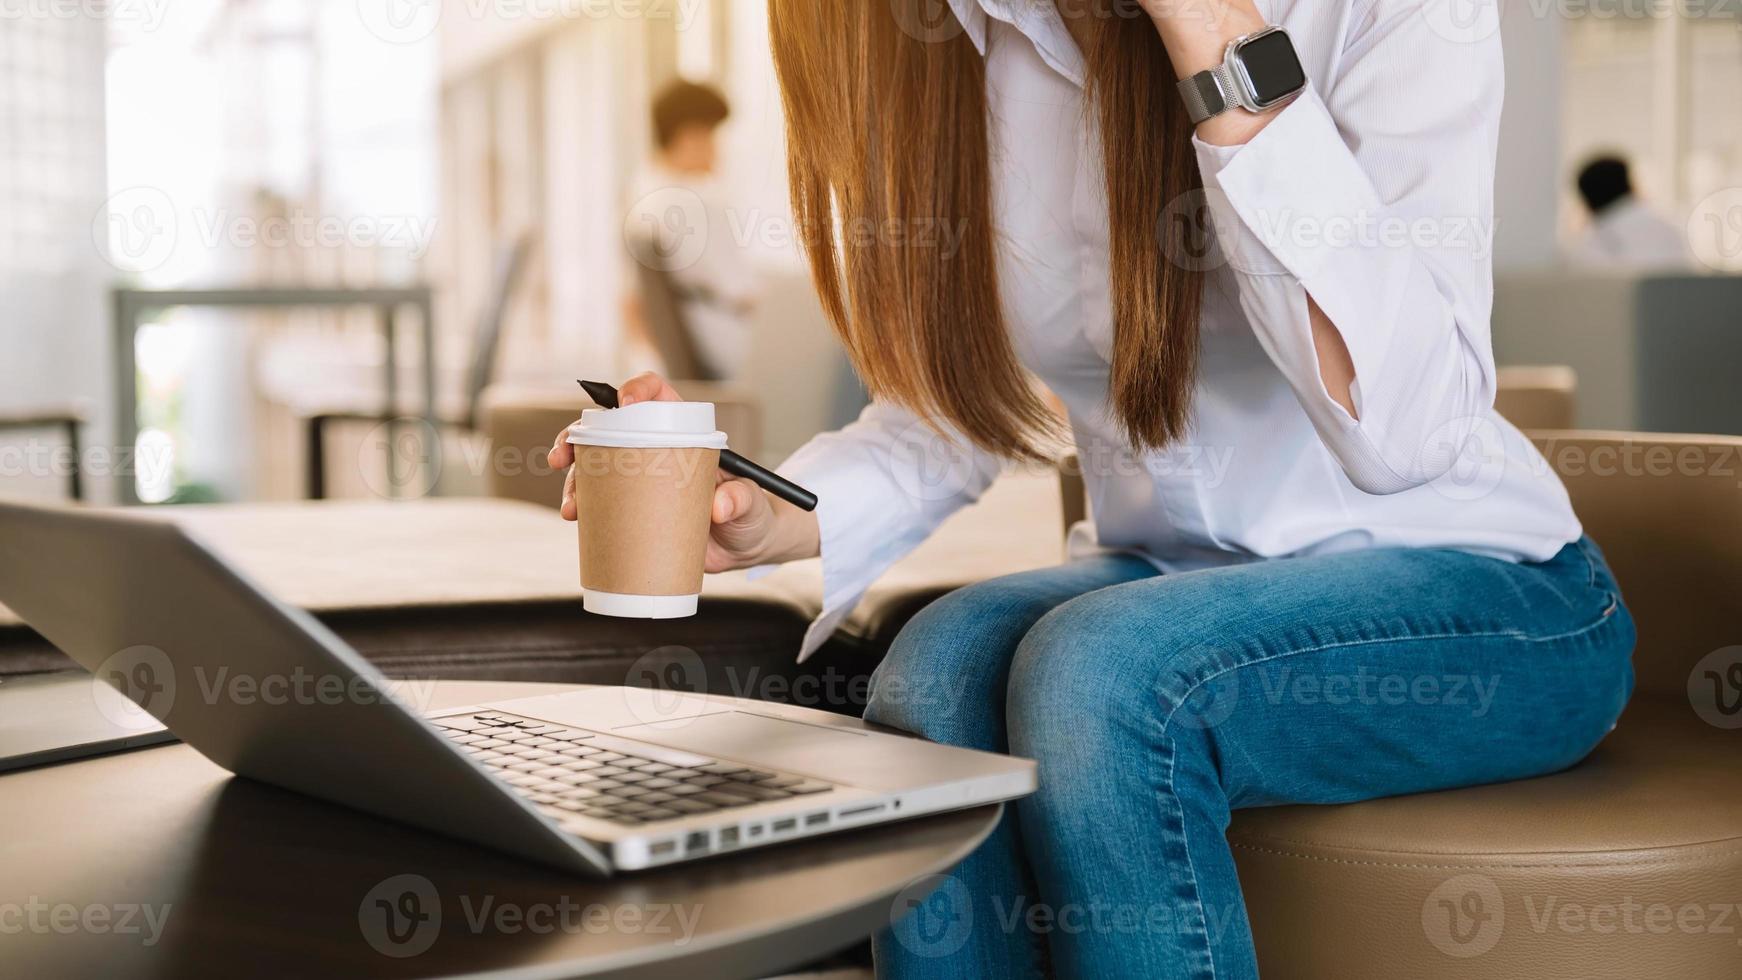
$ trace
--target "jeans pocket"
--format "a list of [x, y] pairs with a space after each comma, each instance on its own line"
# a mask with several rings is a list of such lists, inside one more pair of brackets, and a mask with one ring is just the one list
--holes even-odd
[[1574, 545], [1584, 562], [1590, 588], [1601, 595], [1602, 615], [1607, 616], [1616, 612], [1622, 601], [1618, 584], [1599, 546], [1588, 536], [1582, 536]]

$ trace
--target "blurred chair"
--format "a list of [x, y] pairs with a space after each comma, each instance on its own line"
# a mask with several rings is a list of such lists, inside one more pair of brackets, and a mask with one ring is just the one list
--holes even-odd
[[663, 364], [665, 377], [674, 380], [719, 381], [721, 376], [704, 359], [682, 308], [681, 293], [671, 274], [663, 268], [666, 262], [658, 253], [657, 246], [650, 238], [631, 236], [628, 242], [630, 256], [636, 269], [642, 313], [652, 343]]
[[1742, 276], [1716, 275], [1635, 276], [1542, 271], [1497, 276], [1492, 321], [1495, 358], [1503, 364], [1564, 364], [1576, 372], [1581, 388], [1574, 424], [1584, 428], [1742, 434], [1742, 396], [1736, 382], [1736, 365], [1742, 364]]
[[[489, 297], [473, 336], [462, 403], [458, 414], [437, 420], [440, 427], [466, 432], [478, 431], [484, 393], [494, 374], [507, 314], [524, 272], [534, 239], [532, 233], [524, 233], [499, 251]], [[378, 412], [322, 411], [304, 416], [306, 496], [312, 500], [326, 499], [325, 450], [329, 426], [342, 422], [369, 422], [377, 424], [389, 422], [395, 416]]]
[[81, 428], [85, 422], [84, 412], [76, 406], [62, 406], [28, 412], [0, 413], [0, 432], [9, 432], [35, 430], [60, 430], [64, 436], [70, 459], [67, 480], [67, 492], [70, 499], [81, 502], [84, 498], [84, 490], [81, 463]]
[[1495, 410], [1520, 430], [1557, 430], [1573, 428], [1575, 424], [1577, 376], [1572, 368], [1561, 365], [1542, 366], [1499, 366]]
[[1638, 427], [1642, 430], [1742, 434], [1742, 276], [1652, 276], [1639, 281], [1635, 306], [1637, 325], [1635, 368], [1639, 393]]
[[1634, 370], [1636, 281], [1630, 277], [1540, 271], [1496, 276], [1492, 320], [1492, 341], [1497, 364], [1564, 365], [1575, 373], [1581, 388], [1575, 417], [1569, 424], [1589, 428], [1632, 430], [1639, 428]]
[[[577, 388], [554, 386], [494, 385], [483, 394], [480, 415], [481, 430], [489, 441], [488, 494], [493, 497], [515, 499], [555, 508], [560, 502], [564, 474], [551, 472], [544, 460], [557, 434], [585, 410], [596, 406]], [[731, 448], [755, 460], [761, 451], [761, 419], [757, 401], [741, 388], [711, 382], [683, 381], [683, 397], [716, 404], [716, 424], [727, 433]]]

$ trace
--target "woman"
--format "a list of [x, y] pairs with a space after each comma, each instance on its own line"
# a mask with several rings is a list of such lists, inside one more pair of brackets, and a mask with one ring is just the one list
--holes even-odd
[[[972, 585], [930, 605], [901, 632], [876, 677], [866, 717], [937, 740], [1038, 759], [1041, 786], [945, 884], [930, 929], [901, 919], [875, 945], [881, 976], [1255, 977], [1254, 948], [1225, 831], [1235, 807], [1340, 802], [1534, 776], [1574, 764], [1609, 730], [1631, 691], [1632, 624], [1597, 547], [1582, 535], [1563, 488], [1531, 445], [1494, 413], [1487, 234], [1502, 79], [1498, 35], [1437, 18], [1437, 5], [1227, 0], [1101, 4], [1071, 0], [951, 0], [948, 19], [924, 18], [920, 0], [843, 3], [776, 0], [771, 23], [789, 125], [793, 197], [825, 305], [876, 400], [857, 423], [809, 443], [784, 468], [823, 500], [813, 518], [738, 480], [719, 485], [708, 567], [716, 571], [821, 555], [826, 609], [805, 643], [817, 646], [875, 577], [992, 481], [1002, 461], [1040, 457], [1049, 414], [1025, 372], [1038, 376], [1065, 405], [1092, 499], [1096, 541], [1078, 540], [1069, 564]], [[1193, 125], [1175, 85], [1221, 63], [1231, 40], [1271, 25], [1285, 27], [1309, 82], [1294, 97], [1264, 111], [1235, 107]], [[1217, 251], [1192, 250], [1176, 229], [1207, 209]], [[624, 386], [624, 401], [678, 396], [650, 375]]]

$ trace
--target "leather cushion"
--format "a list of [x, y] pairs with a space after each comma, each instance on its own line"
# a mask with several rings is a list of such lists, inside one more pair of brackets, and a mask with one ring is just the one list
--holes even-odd
[[1636, 699], [1610, 737], [1581, 765], [1559, 774], [1511, 783], [1325, 807], [1295, 806], [1240, 811], [1230, 833], [1266, 980], [1320, 978], [1673, 977], [1696, 980], [1742, 977], [1742, 732], [1721, 730], [1702, 721], [1683, 700]]

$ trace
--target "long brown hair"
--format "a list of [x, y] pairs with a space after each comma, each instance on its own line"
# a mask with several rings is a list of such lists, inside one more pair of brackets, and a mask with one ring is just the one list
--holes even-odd
[[[947, 421], [980, 447], [1011, 457], [1034, 457], [1054, 422], [1016, 356], [1001, 314], [992, 223], [985, 73], [981, 56], [939, 0], [773, 0], [770, 6], [771, 38], [788, 125], [788, 164], [795, 217], [823, 304], [869, 390], [931, 419]], [[1133, 0], [1094, 0], [1095, 37], [1087, 49], [1088, 99], [1101, 131], [1110, 219], [1112, 302], [1115, 328], [1108, 401], [1134, 447], [1162, 447], [1186, 434], [1196, 373], [1202, 275], [1186, 263], [1167, 262], [1162, 210], [1200, 188], [1189, 123], [1174, 89], [1174, 76], [1157, 31]]]

